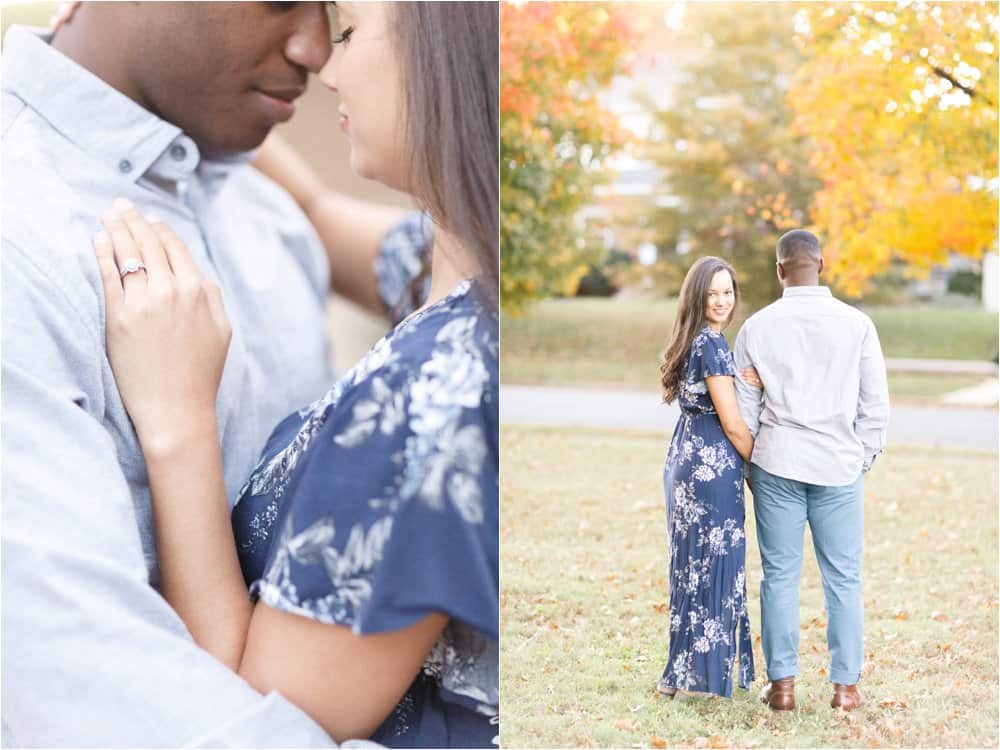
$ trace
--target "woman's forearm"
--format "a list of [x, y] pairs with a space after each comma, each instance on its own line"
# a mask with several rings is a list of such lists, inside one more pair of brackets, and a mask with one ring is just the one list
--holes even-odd
[[240, 666], [253, 607], [240, 569], [230, 521], [214, 414], [209, 418], [187, 422], [183, 439], [161, 440], [154, 446], [144, 445], [153, 505], [161, 582], [161, 593], [185, 623], [197, 644], [235, 671]]
[[326, 190], [315, 198], [306, 213], [324, 246], [329, 261], [332, 290], [373, 314], [383, 317], [385, 312], [377, 291], [377, 278], [374, 267], [381, 243], [387, 232], [404, 218], [405, 211], [360, 200], [330, 190]]
[[744, 461], [749, 461], [752, 454], [754, 439], [745, 423], [740, 420], [738, 425], [723, 425], [723, 429], [726, 435]]

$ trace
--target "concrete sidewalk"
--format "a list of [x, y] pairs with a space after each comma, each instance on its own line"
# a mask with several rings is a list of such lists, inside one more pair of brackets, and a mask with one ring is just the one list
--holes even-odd
[[[500, 416], [501, 424], [608, 427], [662, 432], [665, 438], [670, 434], [679, 415], [678, 406], [662, 404], [657, 392], [512, 385], [501, 385]], [[923, 446], [998, 452], [998, 415], [995, 409], [973, 409], [897, 406], [892, 409], [889, 431], [889, 445]]]
[[994, 362], [969, 360], [913, 359], [911, 358], [886, 358], [886, 367], [889, 372], [902, 372], [924, 374], [952, 374], [981, 375], [985, 377], [995, 377], [998, 373], [998, 365]]

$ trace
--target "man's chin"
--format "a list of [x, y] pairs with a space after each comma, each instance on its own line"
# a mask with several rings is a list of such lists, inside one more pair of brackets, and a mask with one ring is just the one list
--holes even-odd
[[203, 158], [214, 159], [227, 159], [257, 149], [262, 145], [274, 126], [269, 125], [265, 127], [257, 128], [241, 137], [234, 137], [234, 133], [227, 133], [223, 139], [200, 142], [196, 141]]

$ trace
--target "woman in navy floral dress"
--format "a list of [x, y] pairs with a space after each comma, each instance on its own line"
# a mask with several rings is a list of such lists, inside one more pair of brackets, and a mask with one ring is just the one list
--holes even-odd
[[[171, 228], [118, 201], [94, 241], [107, 304], [107, 346], [115, 377], [145, 454], [153, 501], [163, 594], [198, 643], [262, 693], [277, 691], [303, 709], [337, 741], [369, 737], [392, 747], [482, 747], [498, 744], [498, 566], [497, 67], [498, 9], [494, 3], [348, 3], [338, 6], [336, 49], [320, 78], [341, 94], [342, 126], [351, 136], [351, 165], [357, 173], [411, 193], [425, 211], [405, 218], [325, 191], [307, 165], [276, 142], [265, 148], [258, 165], [292, 192], [315, 226], [349, 298], [387, 313], [395, 327], [321, 397], [277, 425], [230, 515], [221, 468], [215, 399], [231, 334], [218, 289], [209, 284]], [[119, 272], [129, 258], [143, 258], [143, 273]]]
[[[430, 612], [444, 612], [451, 618], [404, 697], [370, 738], [389, 747], [490, 746], [498, 732], [498, 318], [481, 302], [480, 280], [466, 280], [437, 302], [414, 313], [404, 305], [400, 313], [404, 318], [319, 400], [287, 418], [274, 431], [231, 516], [242, 570], [252, 595], [272, 607], [365, 634], [399, 631]], [[413, 268], [432, 237], [425, 234], [427, 222], [416, 214], [388, 233], [379, 257], [379, 291], [388, 312], [405, 292], [406, 268]]]
[[718, 258], [699, 258], [684, 281], [673, 333], [661, 367], [665, 402], [677, 400], [682, 411], [669, 447], [664, 468], [664, 482], [670, 555], [669, 654], [657, 690], [668, 696], [695, 694], [731, 697], [733, 681], [746, 690], [755, 677], [746, 601], [743, 460], [749, 460], [753, 440], [738, 411], [733, 378], [736, 374], [732, 356], [721, 330], [731, 319], [739, 294], [733, 269]]

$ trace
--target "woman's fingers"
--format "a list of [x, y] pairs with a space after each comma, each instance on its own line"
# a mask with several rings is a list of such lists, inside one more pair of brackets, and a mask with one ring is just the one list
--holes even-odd
[[[120, 272], [143, 262], [141, 250], [131, 234], [127, 226], [116, 209], [112, 208], [103, 215], [102, 221], [113, 245], [113, 252], [116, 265]], [[145, 287], [147, 273], [143, 270], [137, 270], [120, 276], [123, 289], [127, 295], [130, 288], [134, 289]]]
[[139, 250], [142, 261], [146, 267], [147, 280], [150, 286], [157, 287], [169, 282], [169, 275], [171, 270], [162, 241], [149, 222], [130, 202], [124, 199], [119, 199], [114, 202], [113, 207], [126, 227]]
[[114, 250], [110, 235], [107, 231], [101, 230], [93, 237], [93, 245], [105, 294], [107, 317], [111, 318], [117, 315], [123, 300], [123, 287], [118, 268], [114, 256]]
[[740, 374], [743, 380], [750, 385], [756, 387], [761, 387], [762, 383], [759, 378], [759, 376], [755, 368], [752, 367], [746, 368], [740, 371]]
[[159, 240], [167, 261], [175, 276], [187, 280], [194, 279], [203, 280], [204, 276], [191, 257], [190, 253], [184, 242], [180, 238], [166, 223], [156, 217], [150, 217], [150, 228]]
[[225, 311], [220, 287], [214, 283], [209, 281], [205, 283], [205, 289], [211, 315], [216, 328], [231, 339], [232, 331]]
[[206, 276], [199, 266], [194, 262], [186, 245], [168, 225], [157, 218], [150, 217], [152, 231], [156, 233], [166, 254], [167, 259], [181, 288], [191, 290], [200, 287], [205, 293], [212, 319], [217, 329], [231, 336], [231, 328], [224, 308], [220, 286]]
[[[155, 299], [168, 299], [194, 301], [200, 298], [205, 303], [215, 328], [229, 336], [231, 332], [218, 285], [208, 279], [194, 262], [185, 244], [175, 232], [159, 218], [152, 215], [143, 216], [131, 203], [119, 198], [103, 218], [106, 230], [95, 237], [94, 243], [100, 265], [102, 279], [111, 309], [123, 303], [131, 287], [133, 291], [144, 289], [166, 291], [170, 294], [155, 295]], [[131, 263], [141, 262], [146, 270], [121, 274]], [[136, 286], [133, 277], [142, 274], [146, 283], [141, 287]]]
[[58, 4], [55, 12], [49, 22], [49, 29], [53, 34], [72, 18], [81, 3], [77, 2], [63, 2]]

